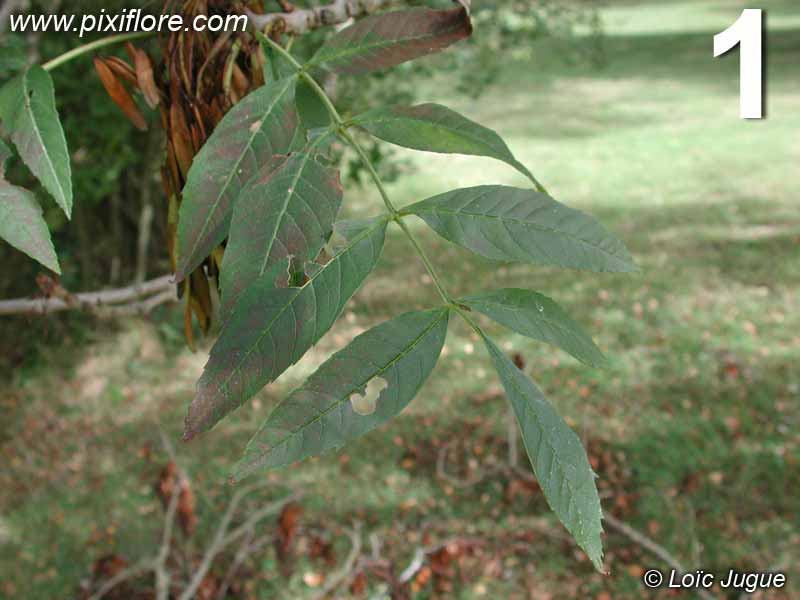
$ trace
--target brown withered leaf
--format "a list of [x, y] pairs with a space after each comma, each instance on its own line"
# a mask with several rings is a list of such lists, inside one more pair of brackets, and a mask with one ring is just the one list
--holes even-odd
[[117, 554], [107, 554], [96, 560], [93, 566], [93, 573], [96, 578], [108, 579], [116, 575], [128, 566], [128, 561], [123, 557]]
[[420, 8], [384, 13], [365, 18], [344, 29], [327, 40], [310, 61], [310, 65], [343, 74], [357, 74], [388, 68], [419, 57], [439, 52], [451, 45], [470, 36], [472, 32], [472, 26], [466, 6], [445, 10], [435, 10]]
[[136, 79], [140, 90], [141, 90], [148, 105], [152, 109], [156, 108], [160, 103], [161, 97], [155, 82], [153, 67], [152, 63], [148, 55], [145, 51], [134, 48], [134, 54], [135, 60], [134, 64]]
[[[184, 310], [184, 333], [187, 343], [187, 345], [191, 352], [196, 352], [196, 346], [194, 340], [194, 333], [192, 319], [192, 311], [191, 298], [187, 296]], [[190, 296], [189, 282], [187, 280], [184, 288], [187, 295]]]
[[197, 125], [193, 123], [190, 128], [190, 131], [192, 143], [195, 148], [201, 147], [204, 141], [201, 134], [200, 129]]
[[303, 511], [302, 507], [298, 503], [294, 502], [286, 505], [283, 509], [278, 520], [278, 535], [275, 544], [276, 553], [281, 567], [281, 571], [284, 576], [289, 576], [293, 567], [290, 563], [292, 545], [297, 533], [299, 526], [299, 521]]
[[169, 500], [174, 492], [177, 479], [177, 467], [175, 463], [171, 461], [160, 472], [158, 481], [156, 484], [156, 493], [165, 508], [168, 504]]
[[210, 325], [213, 312], [209, 282], [202, 270], [198, 269], [190, 277], [192, 289], [192, 300], [197, 302], [193, 307], [199, 323], [204, 334], [208, 332]]
[[232, 74], [232, 82], [237, 94], [240, 98], [246, 96], [250, 88], [250, 82], [238, 65], [234, 63]]
[[195, 506], [195, 498], [188, 479], [179, 479], [177, 465], [171, 460], [161, 471], [155, 487], [157, 495], [166, 510], [175, 492], [179, 494], [177, 501], [177, 518], [183, 533], [188, 537], [192, 535], [196, 529], [197, 521]]
[[197, 524], [197, 519], [195, 507], [195, 497], [188, 481], [184, 481], [181, 487], [177, 510], [180, 525], [182, 530], [187, 537], [191, 536], [195, 532]]
[[213, 600], [216, 598], [219, 591], [220, 584], [216, 577], [209, 574], [203, 580], [195, 595], [195, 600]]
[[335, 566], [336, 560], [333, 544], [319, 536], [315, 536], [310, 539], [308, 554], [309, 552], [309, 558], [322, 560], [327, 566]]
[[94, 60], [94, 65], [104, 87], [111, 98], [134, 125], [138, 129], [142, 131], [147, 131], [147, 123], [135, 103], [132, 97], [104, 59], [97, 57]]
[[367, 588], [367, 577], [364, 571], [360, 571], [353, 579], [349, 589], [351, 595], [356, 596], [361, 596], [366, 592]]
[[185, 180], [194, 158], [195, 152], [190, 132], [184, 112], [178, 101], [173, 101], [170, 110], [170, 132], [175, 154], [181, 173], [182, 178]]
[[107, 57], [103, 57], [103, 59], [111, 70], [119, 77], [129, 84], [135, 86], [139, 85], [133, 68], [126, 61], [114, 56], [109, 56]]
[[279, 531], [279, 537], [281, 542], [284, 547], [288, 547], [293, 541], [297, 533], [300, 518], [304, 512], [302, 508], [298, 503], [294, 502], [286, 505], [283, 509], [279, 517], [278, 523]]
[[[108, 554], [101, 557], [95, 561], [92, 567], [92, 577], [93, 583], [92, 587], [87, 589], [85, 594], [78, 597], [87, 599], [92, 588], [95, 589], [119, 574], [128, 567], [128, 562], [123, 556], [116, 554]], [[114, 587], [105, 597], [109, 600], [131, 600], [135, 597], [131, 585], [127, 582], [123, 582], [119, 585]]]
[[193, 129], [195, 128], [198, 130], [201, 143], [196, 145], [197, 148], [201, 147], [206, 140], [208, 136], [206, 128], [204, 121], [204, 118], [199, 106], [196, 103], [192, 105], [193, 112], [195, 119], [195, 123], [193, 123]]

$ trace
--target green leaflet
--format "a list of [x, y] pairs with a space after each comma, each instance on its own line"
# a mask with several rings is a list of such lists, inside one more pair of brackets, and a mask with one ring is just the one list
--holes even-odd
[[360, 115], [352, 119], [350, 124], [363, 128], [374, 136], [391, 143], [412, 149], [440, 153], [450, 153], [490, 157], [505, 162], [530, 179], [535, 180], [529, 170], [516, 159], [506, 144], [497, 133], [470, 120], [456, 112], [442, 105], [429, 103], [410, 107], [400, 106], [379, 108]]
[[601, 535], [602, 531], [602, 513], [593, 471], [578, 437], [559, 415], [532, 381], [506, 357], [504, 353], [484, 334], [484, 340], [514, 411], [522, 432], [524, 445], [541, 488], [551, 508], [589, 557], [597, 570], [603, 572]]
[[60, 274], [60, 268], [47, 225], [43, 217], [41, 208], [34, 194], [22, 188], [11, 185], [4, 178], [4, 164], [11, 154], [10, 150], [0, 139], [0, 237], [12, 245], [54, 272]]
[[9, 158], [13, 155], [12, 151], [4, 141], [0, 138], [0, 178], [4, 177], [5, 164]]
[[71, 214], [73, 200], [70, 159], [66, 141], [56, 107], [53, 82], [49, 73], [39, 66], [33, 66], [8, 82], [0, 90], [0, 119], [11, 136], [21, 158], [69, 218]]
[[237, 408], [299, 360], [331, 327], [349, 299], [376, 265], [383, 247], [387, 217], [366, 221], [349, 221], [337, 223], [330, 245], [331, 260], [323, 266], [307, 264], [308, 282], [301, 287], [275, 288], [276, 281], [282, 276], [285, 280], [288, 260], [281, 261], [250, 285], [240, 297], [211, 352], [210, 358], [198, 383], [196, 395], [190, 406], [186, 422], [185, 438], [189, 439], [210, 428], [228, 413]]
[[316, 152], [312, 150], [281, 159], [281, 167], [268, 162], [244, 188], [234, 208], [228, 243], [224, 257], [220, 280], [222, 291], [222, 313], [224, 321], [245, 288], [279, 260], [288, 257], [301, 264], [315, 259], [330, 235], [341, 204], [342, 190], [338, 171], [318, 163]]
[[592, 366], [604, 366], [607, 360], [591, 339], [581, 328], [556, 302], [545, 296], [532, 291], [521, 289], [502, 289], [461, 298], [459, 302], [483, 314], [521, 334], [559, 347], [581, 361]]
[[320, 67], [337, 73], [358, 74], [388, 68], [422, 56], [442, 51], [447, 47], [471, 35], [472, 27], [469, 16], [463, 7], [446, 10], [431, 10], [426, 7], [380, 14], [365, 18], [330, 37], [311, 59], [307, 68]]
[[288, 154], [296, 134], [298, 120], [294, 105], [294, 91], [296, 78], [290, 77], [271, 82], [249, 94], [226, 114], [195, 158], [188, 174], [179, 215], [177, 279], [183, 279], [197, 267], [227, 235], [234, 205], [245, 185], [255, 173], [276, 155]]
[[[428, 311], [408, 313], [378, 326], [355, 338], [350, 345], [335, 354], [273, 411], [247, 446], [244, 456], [235, 469], [235, 478], [239, 479], [258, 470], [286, 465], [340, 447], [349, 441], [367, 433], [401, 412], [412, 400], [435, 366], [446, 338], [449, 312], [446, 308]], [[357, 411], [357, 402], [369, 395], [370, 381], [379, 396], [370, 398], [368, 411]]]
[[296, 104], [301, 123], [308, 130], [312, 130], [331, 126], [331, 116], [328, 109], [308, 82], [303, 78], [298, 81], [296, 92]]
[[265, 55], [266, 61], [263, 68], [265, 82], [273, 81], [279, 79], [292, 76], [297, 73], [297, 69], [282, 56], [273, 49], [262, 32], [256, 30], [255, 35]]
[[402, 214], [414, 214], [422, 218], [442, 237], [487, 258], [504, 261], [528, 262], [603, 272], [630, 272], [638, 270], [624, 244], [588, 215], [559, 203], [545, 194], [531, 190], [495, 185], [488, 185], [455, 190], [422, 201], [403, 210]]

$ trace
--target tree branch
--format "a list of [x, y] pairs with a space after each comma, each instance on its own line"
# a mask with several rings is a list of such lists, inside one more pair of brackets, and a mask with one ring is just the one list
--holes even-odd
[[270, 515], [279, 513], [286, 504], [302, 496], [298, 493], [292, 494], [280, 500], [268, 504], [250, 514], [244, 523], [229, 534], [228, 532], [231, 522], [240, 503], [248, 494], [267, 486], [270, 482], [263, 482], [241, 489], [233, 497], [218, 527], [213, 540], [206, 550], [188, 585], [179, 597], [179, 600], [192, 600], [217, 556], [229, 545], [252, 531], [261, 520]]
[[357, 561], [361, 553], [362, 544], [361, 523], [355, 522], [352, 531], [348, 532], [351, 542], [351, 549], [341, 568], [332, 576], [327, 580], [324, 586], [318, 593], [313, 596], [316, 600], [323, 598], [335, 590], [342, 582], [346, 581], [353, 571]]
[[344, 23], [351, 19], [367, 15], [378, 10], [387, 8], [393, 5], [402, 4], [399, 0], [336, 0], [325, 6], [305, 9], [295, 8], [291, 12], [273, 13], [261, 15], [253, 13], [250, 9], [245, 9], [251, 24], [258, 30], [263, 31], [278, 26], [282, 32], [299, 35], [318, 28]]
[[69, 310], [80, 310], [90, 312], [98, 312], [105, 316], [119, 316], [135, 314], [146, 314], [161, 304], [177, 300], [174, 283], [171, 274], [147, 282], [122, 288], [96, 292], [60, 295], [59, 297], [19, 299], [0, 301], [0, 315], [40, 315]]
[[[603, 521], [614, 529], [652, 554], [660, 559], [670, 567], [680, 573], [686, 573], [684, 566], [671, 554], [664, 548], [648, 537], [608, 513], [604, 513], [603, 517]], [[702, 589], [696, 589], [696, 594], [705, 600], [715, 600], [715, 596], [708, 592]]]

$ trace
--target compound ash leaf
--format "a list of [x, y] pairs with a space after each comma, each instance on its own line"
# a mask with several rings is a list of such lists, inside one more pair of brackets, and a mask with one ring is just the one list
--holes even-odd
[[414, 397], [435, 366], [446, 338], [449, 312], [446, 308], [428, 311], [408, 313], [380, 325], [362, 334], [324, 363], [308, 380], [273, 411], [249, 443], [242, 459], [235, 469], [235, 477], [239, 479], [258, 470], [285, 465], [340, 447], [349, 441], [372, 430], [401, 412]]
[[601, 272], [633, 272], [638, 270], [624, 244], [590, 216], [561, 204], [545, 194], [531, 190], [495, 185], [489, 185], [455, 190], [428, 199], [408, 207], [402, 213], [418, 215], [442, 237], [480, 255], [494, 260], [536, 263]]
[[0, 119], [25, 163], [69, 218], [71, 214], [73, 198], [70, 159], [66, 140], [56, 107], [53, 82], [49, 73], [39, 66], [33, 66], [0, 88]]
[[579, 360], [591, 366], [605, 366], [607, 360], [591, 339], [573, 319], [553, 300], [541, 294], [529, 290], [519, 289], [502, 289], [461, 298], [459, 302], [485, 315], [518, 333], [559, 347]]
[[298, 127], [298, 120], [294, 105], [295, 78], [291, 77], [271, 82], [249, 94], [226, 114], [195, 158], [188, 174], [179, 215], [177, 279], [182, 279], [195, 269], [227, 235], [234, 205], [244, 186], [256, 172], [276, 155], [288, 154]]
[[510, 401], [521, 429], [524, 445], [538, 481], [549, 505], [579, 545], [587, 554], [598, 571], [603, 571], [601, 534], [602, 530], [602, 511], [593, 473], [585, 451], [574, 431], [566, 424], [532, 381], [506, 357], [504, 353], [484, 334], [484, 341]]
[[290, 257], [301, 264], [315, 259], [330, 235], [341, 204], [342, 190], [338, 170], [319, 164], [315, 151], [311, 150], [286, 157], [275, 157], [282, 163], [277, 167], [269, 161], [244, 188], [234, 208], [230, 231], [220, 276], [223, 320], [227, 317], [243, 290], [279, 260]]
[[244, 291], [223, 328], [197, 386], [197, 393], [189, 408], [184, 436], [186, 440], [211, 428], [226, 415], [237, 408], [299, 360], [331, 327], [350, 298], [377, 264], [384, 242], [387, 217], [363, 221], [344, 221], [336, 224], [337, 240], [332, 257], [323, 267], [305, 270], [312, 273], [302, 287], [275, 288], [276, 279], [287, 276], [288, 259], [280, 260]]
[[419, 57], [438, 52], [457, 42], [470, 36], [472, 32], [472, 25], [466, 9], [462, 7], [446, 10], [436, 10], [421, 8], [385, 13], [365, 18], [329, 38], [311, 59], [308, 67], [320, 67], [333, 72], [345, 74], [358, 74], [388, 68]]
[[533, 177], [528, 169], [517, 160], [499, 135], [494, 131], [472, 121], [445, 106], [430, 103], [410, 107], [404, 106], [385, 107], [366, 112], [352, 119], [350, 124], [360, 127], [374, 136], [391, 143], [412, 149], [440, 153], [449, 153], [489, 157], [505, 162], [533, 181]]

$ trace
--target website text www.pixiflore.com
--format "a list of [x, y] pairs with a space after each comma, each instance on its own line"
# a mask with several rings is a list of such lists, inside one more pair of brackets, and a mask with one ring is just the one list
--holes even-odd
[[11, 15], [10, 20], [10, 31], [19, 33], [52, 32], [76, 33], [80, 37], [94, 33], [107, 33], [114, 34], [140, 32], [150, 32], [209, 31], [214, 32], [225, 31], [234, 32], [247, 30], [248, 17], [244, 15], [199, 15], [186, 19], [181, 15], [155, 15], [144, 13], [139, 9], [125, 9], [117, 13], [109, 13], [103, 8], [99, 13], [78, 15], [61, 14], [57, 15], [33, 14]]

